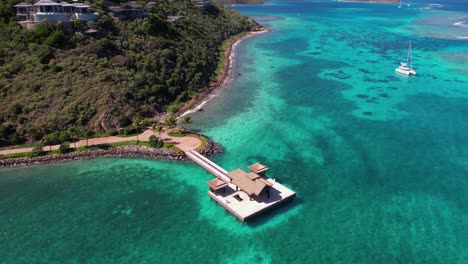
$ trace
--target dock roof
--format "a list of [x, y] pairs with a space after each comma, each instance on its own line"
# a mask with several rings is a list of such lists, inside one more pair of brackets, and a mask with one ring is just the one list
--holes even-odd
[[228, 173], [228, 176], [232, 179], [232, 183], [238, 187], [248, 195], [250, 196], [254, 195], [258, 196], [266, 187], [271, 187], [272, 184], [257, 174], [252, 172], [248, 173], [240, 168]]
[[268, 170], [269, 168], [266, 166], [258, 162], [249, 166], [247, 167], [253, 172], [259, 174]]
[[221, 189], [229, 185], [225, 182], [217, 178], [214, 179], [207, 182], [207, 186], [208, 184], [212, 190], [216, 191]]

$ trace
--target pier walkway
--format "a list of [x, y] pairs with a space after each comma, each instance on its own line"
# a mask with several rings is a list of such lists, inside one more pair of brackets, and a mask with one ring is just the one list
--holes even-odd
[[227, 183], [231, 182], [231, 178], [227, 176], [228, 172], [196, 151], [194, 150], [190, 150], [185, 152], [186, 156], [196, 163], [215, 176], [219, 179]]
[[194, 150], [189, 150], [185, 152], [187, 157], [215, 176], [216, 178], [207, 183], [210, 187], [208, 195], [227, 210], [243, 222], [252, 217], [276, 206], [295, 197], [296, 193], [274, 180], [267, 178], [263, 173], [269, 169], [267, 167], [258, 163], [249, 166], [252, 172], [248, 173], [240, 169], [229, 172]]

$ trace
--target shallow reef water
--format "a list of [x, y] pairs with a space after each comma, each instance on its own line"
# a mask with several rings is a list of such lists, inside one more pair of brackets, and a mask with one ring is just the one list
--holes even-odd
[[[468, 199], [468, 76], [466, 69], [468, 41], [455, 38], [466, 30], [452, 18], [468, 17], [468, 7], [457, 1], [436, 1], [438, 6], [422, 1], [412, 1], [410, 6], [349, 3], [330, 1], [269, 1], [264, 5], [234, 6], [238, 11], [253, 17], [273, 31], [247, 39], [235, 47], [236, 57], [232, 66], [233, 80], [199, 112], [193, 114], [193, 127], [222, 144], [224, 152], [212, 159], [228, 171], [260, 161], [270, 167], [269, 174], [297, 192], [297, 199], [246, 223], [241, 223], [208, 197], [206, 182], [213, 177], [193, 163], [126, 159], [98, 159], [51, 165], [4, 169], [0, 170], [0, 263], [346, 263], [468, 263]], [[418, 75], [414, 77], [399, 76], [393, 71], [406, 57], [409, 40], [413, 40], [413, 65]]]

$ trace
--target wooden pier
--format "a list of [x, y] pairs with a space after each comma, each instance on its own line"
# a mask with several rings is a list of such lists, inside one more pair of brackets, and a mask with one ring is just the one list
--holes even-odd
[[249, 166], [250, 172], [246, 172], [240, 169], [229, 172], [219, 166], [194, 150], [185, 152], [186, 156], [215, 176], [216, 178], [206, 183], [210, 188], [208, 195], [243, 222], [250, 218], [276, 206], [295, 197], [295, 192], [274, 180], [266, 177], [265, 172], [269, 169], [265, 166], [258, 163]]

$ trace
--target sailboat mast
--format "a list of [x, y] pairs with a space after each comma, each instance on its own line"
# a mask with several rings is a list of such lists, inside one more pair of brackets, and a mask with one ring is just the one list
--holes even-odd
[[412, 42], [410, 39], [409, 51], [410, 65], [410, 69], [414, 68], [412, 66], [412, 49], [411, 51], [412, 46]]
[[408, 49], [407, 56], [406, 64], [408, 64], [410, 59], [410, 52], [411, 46], [411, 42], [410, 40], [410, 45]]

